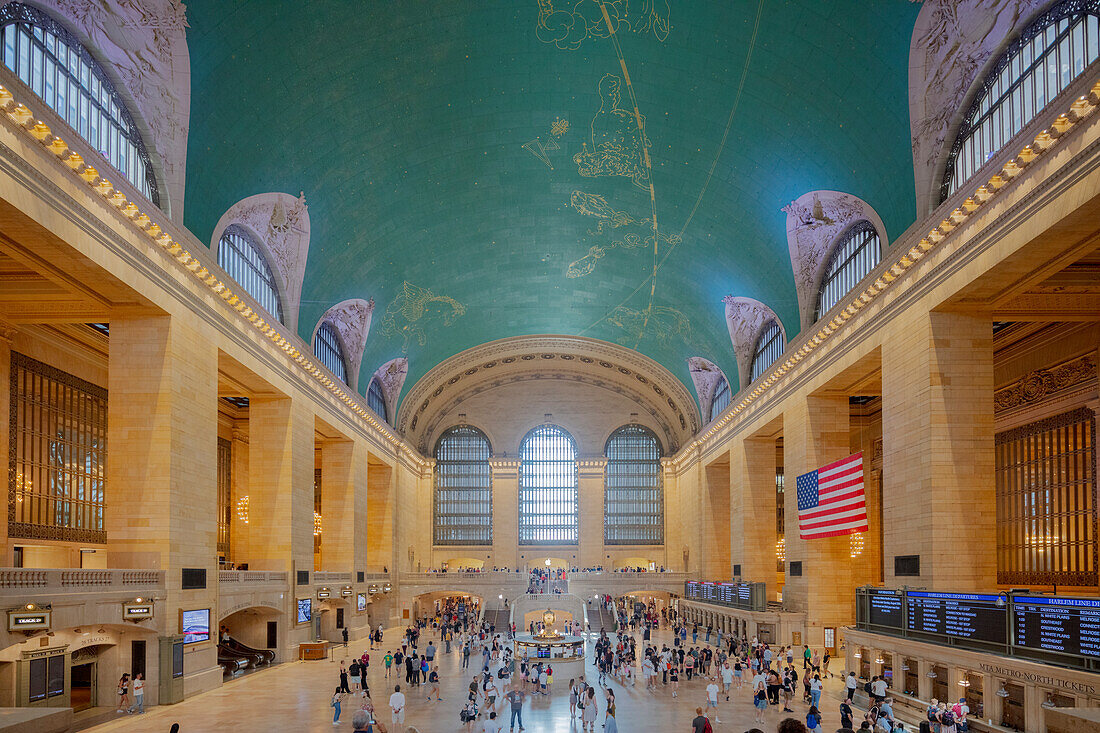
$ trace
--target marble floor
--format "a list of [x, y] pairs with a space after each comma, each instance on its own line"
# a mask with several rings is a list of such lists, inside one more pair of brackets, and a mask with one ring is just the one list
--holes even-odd
[[[345, 696], [340, 726], [332, 726], [331, 694], [338, 683], [339, 663], [345, 659], [344, 649], [336, 648], [333, 659], [309, 662], [293, 661], [225, 683], [221, 688], [195, 696], [177, 705], [152, 708], [143, 716], [128, 716], [94, 727], [91, 731], [137, 733], [166, 732], [178, 721], [181, 733], [204, 733], [224, 730], [316, 732], [334, 730], [352, 731], [351, 717], [360, 704], [357, 696]], [[439, 654], [436, 659], [440, 669], [442, 702], [426, 702], [427, 686], [409, 691], [396, 673], [387, 681], [380, 661], [385, 652], [371, 652], [369, 683], [382, 723], [393, 733], [387, 702], [394, 683], [400, 682], [408, 697], [405, 727], [415, 726], [420, 733], [466, 730], [458, 718], [473, 671], [461, 671], [461, 654]], [[636, 687], [624, 687], [614, 680], [608, 683], [616, 695], [618, 728], [624, 732], [689, 731], [695, 708], [705, 702], [705, 680], [681, 681], [678, 697], [673, 698], [669, 688], [660, 686], [656, 692], [647, 692], [641, 680]], [[569, 718], [568, 680], [556, 679], [552, 696], [527, 696], [522, 715], [526, 733], [581, 731], [580, 721]], [[720, 696], [719, 723], [712, 720], [714, 731], [746, 731], [754, 727], [772, 733], [781, 719], [793, 716], [803, 720], [808, 707], [796, 699], [793, 714], [782, 714], [774, 707], [767, 711], [764, 725], [753, 724], [754, 715], [748, 683], [742, 690], [731, 690], [730, 703]], [[830, 679], [823, 702], [823, 731], [834, 731], [839, 725], [838, 702], [841, 683]], [[596, 731], [600, 731], [604, 716], [603, 692], [597, 684], [597, 696], [600, 700]], [[386, 632], [387, 649], [400, 637], [398, 629]], [[349, 651], [367, 650], [367, 642], [352, 641]], [[587, 674], [590, 684], [597, 679], [597, 670], [588, 663]], [[656, 632], [656, 643], [671, 641], [668, 632]], [[472, 730], [482, 731], [479, 722]]]

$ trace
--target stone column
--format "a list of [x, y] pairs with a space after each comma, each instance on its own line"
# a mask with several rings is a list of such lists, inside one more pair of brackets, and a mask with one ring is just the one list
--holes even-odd
[[[7, 477], [9, 462], [9, 450], [10, 438], [9, 427], [11, 388], [10, 389], [11, 345], [16, 330], [13, 325], [0, 321], [0, 475]], [[13, 560], [12, 553], [7, 542], [8, 524], [7, 509], [0, 520], [0, 538], [3, 542], [4, 551], [0, 561], [6, 567], [11, 567]], [[4, 481], [4, 507], [7, 503], [7, 493], [10, 489], [9, 482]]]
[[776, 447], [774, 438], [746, 438], [734, 440], [731, 459], [731, 564], [741, 564], [741, 577], [748, 582], [765, 582], [767, 586], [767, 598], [775, 598], [776, 582], [775, 547], [776, 543]]
[[849, 403], [846, 397], [810, 395], [802, 399], [792, 398], [784, 416], [784, 463], [786, 480], [785, 501], [785, 540], [788, 563], [802, 561], [802, 577], [787, 573], [783, 602], [791, 610], [807, 613], [806, 644], [819, 647], [824, 643], [824, 626], [842, 627], [854, 621], [854, 592], [849, 537], [844, 536], [803, 540], [799, 537], [796, 477], [849, 455]]
[[733, 571], [730, 560], [731, 542], [730, 510], [731, 465], [728, 456], [706, 465], [702, 472], [701, 496], [702, 512], [696, 524], [700, 527], [703, 543], [702, 551], [703, 573], [706, 578], [714, 580], [729, 580]]
[[249, 568], [256, 570], [293, 571], [313, 569], [314, 484], [315, 417], [303, 400], [266, 396], [251, 398], [249, 409]]
[[[108, 539], [107, 559], [110, 567], [161, 569], [166, 573], [166, 597], [157, 609], [171, 633], [177, 631], [179, 610], [210, 608], [212, 626], [217, 621], [217, 518], [213, 508], [217, 503], [217, 350], [213, 334], [170, 316], [112, 318], [108, 369], [108, 433], [107, 484], [109, 491], [105, 508], [105, 526]], [[193, 694], [221, 684], [214, 643], [190, 645], [185, 656], [185, 694]], [[181, 589], [184, 568], [206, 571], [203, 588]]]
[[249, 465], [249, 447], [247, 431], [242, 426], [234, 425], [232, 433], [231, 450], [232, 467], [231, 476], [230, 559], [236, 563], [247, 561], [249, 554], [249, 537], [248, 526], [239, 515], [238, 506], [244, 507], [242, 501], [249, 493], [248, 469]]
[[604, 553], [605, 488], [604, 484], [607, 459], [602, 457], [577, 460], [578, 476], [578, 535], [577, 562], [579, 567], [600, 565], [611, 566]]
[[367, 541], [367, 450], [365, 444], [350, 439], [326, 440], [321, 449], [321, 461], [322, 569], [339, 572], [352, 572], [366, 569]]
[[511, 459], [492, 459], [490, 463], [492, 476], [493, 530], [493, 565], [513, 569], [520, 567], [518, 545], [518, 523], [519, 461]]
[[670, 570], [687, 570], [682, 567], [683, 534], [680, 512], [681, 495], [678, 480], [674, 472], [671, 460], [667, 458], [662, 458], [662, 478], [664, 529], [663, 541], [664, 559], [664, 566]]
[[366, 563], [370, 572], [381, 572], [385, 569], [395, 573], [398, 569], [394, 525], [394, 514], [397, 508], [394, 492], [395, 483], [394, 468], [373, 456], [368, 456], [367, 477]]
[[[912, 322], [904, 324], [905, 348], [883, 348], [882, 361], [883, 410], [883, 514], [885, 585], [909, 584], [945, 591], [987, 591], [995, 588], [996, 562], [992, 329], [989, 317], [947, 313], [915, 313]], [[900, 555], [920, 555], [920, 578], [894, 576], [894, 557]]]

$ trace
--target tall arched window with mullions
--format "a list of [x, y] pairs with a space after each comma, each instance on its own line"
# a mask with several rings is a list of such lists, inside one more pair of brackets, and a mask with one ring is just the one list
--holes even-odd
[[1100, 57], [1100, 0], [1064, 0], [1055, 3], [1027, 27], [994, 64], [963, 120], [949, 155], [940, 192], [941, 200], [950, 196], [1025, 127], [1059, 94], [1073, 83], [1093, 61]]
[[273, 273], [258, 244], [251, 233], [244, 228], [234, 224], [227, 227], [219, 240], [217, 256], [219, 266], [232, 278], [263, 308], [281, 323], [283, 318], [281, 302]]
[[751, 366], [751, 380], [754, 381], [762, 375], [779, 357], [783, 353], [785, 346], [782, 331], [777, 321], [773, 319], [765, 323], [758, 338]]
[[[150, 201], [159, 206], [160, 202], [157, 185], [148, 153], [133, 117], [101, 66], [92, 55], [65, 27], [41, 10], [22, 3], [12, 2], [0, 8], [0, 52], [3, 64], [9, 69]], [[100, 164], [89, 158], [86, 163], [98, 168]]]
[[605, 544], [654, 545], [663, 544], [663, 492], [660, 444], [656, 436], [649, 428], [639, 425], [626, 425], [618, 429], [609, 437], [605, 449], [607, 464], [605, 472]]
[[576, 544], [578, 540], [577, 450], [572, 435], [556, 425], [545, 424], [530, 430], [520, 444], [519, 545], [531, 545]]
[[836, 243], [822, 279], [818, 292], [814, 320], [817, 321], [855, 287], [879, 263], [881, 252], [881, 242], [875, 227], [868, 221], [862, 220], [855, 223]]
[[313, 347], [314, 352], [323, 365], [327, 368], [342, 381], [347, 383], [347, 369], [342, 346], [339, 336], [335, 328], [329, 321], [325, 321], [320, 326], [315, 337]]
[[389, 422], [389, 417], [381, 381], [378, 377], [373, 377], [368, 387], [367, 394], [367, 398], [368, 406], [380, 417], [388, 424]]
[[732, 394], [730, 386], [724, 375], [720, 377], [715, 389], [714, 395], [711, 401], [709, 420], [712, 421], [724, 412], [728, 407], [730, 403]]
[[491, 445], [486, 435], [476, 428], [462, 425], [450, 428], [441, 435], [435, 447], [434, 492], [434, 544], [439, 545], [492, 545], [492, 488], [490, 460], [492, 454]]

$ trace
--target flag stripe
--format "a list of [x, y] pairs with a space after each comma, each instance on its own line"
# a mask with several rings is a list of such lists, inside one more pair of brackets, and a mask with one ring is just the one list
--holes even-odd
[[833, 462], [815, 471], [798, 476], [796, 482], [800, 537], [804, 539], [823, 538], [868, 531], [862, 453], [858, 453]]

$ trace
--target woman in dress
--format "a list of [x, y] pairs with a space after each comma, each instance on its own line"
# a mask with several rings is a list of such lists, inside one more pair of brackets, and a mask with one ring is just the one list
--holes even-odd
[[588, 729], [594, 731], [594, 727], [597, 716], [597, 706], [595, 700], [595, 693], [594, 688], [588, 687], [584, 697], [584, 708], [582, 718], [582, 729]]
[[617, 733], [617, 725], [615, 717], [615, 705], [613, 701], [607, 705], [606, 715], [604, 725], [604, 733]]
[[579, 695], [575, 680], [576, 679], [570, 679], [569, 684], [569, 688], [570, 692], [569, 696], [570, 712], [570, 717], [572, 718], [576, 717], [577, 704], [579, 699], [578, 695]]

